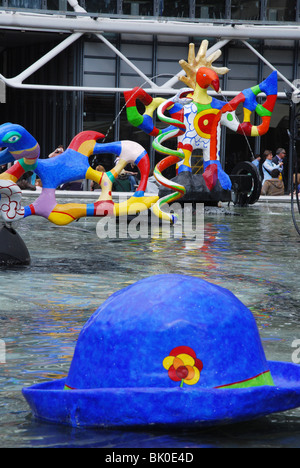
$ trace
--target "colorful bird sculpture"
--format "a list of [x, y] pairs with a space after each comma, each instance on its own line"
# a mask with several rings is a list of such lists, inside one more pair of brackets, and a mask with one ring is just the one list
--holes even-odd
[[[185, 193], [185, 187], [168, 180], [162, 175], [162, 171], [174, 164], [177, 164], [177, 173], [185, 172], [191, 172], [191, 157], [194, 150], [199, 148], [203, 153], [203, 161], [204, 169], [202, 177], [208, 190], [213, 190], [218, 180], [223, 190], [231, 190], [231, 181], [229, 177], [224, 171], [220, 162], [220, 148], [221, 126], [225, 126], [236, 132], [245, 136], [261, 136], [268, 131], [272, 114], [277, 97], [277, 72], [273, 72], [267, 79], [258, 85], [243, 91], [230, 101], [222, 101], [211, 96], [208, 92], [209, 87], [218, 93], [220, 89], [219, 75], [225, 75], [229, 71], [226, 67], [217, 68], [211, 64], [221, 56], [220, 50], [207, 57], [208, 41], [203, 41], [196, 57], [194, 44], [190, 44], [188, 62], [183, 60], [179, 62], [187, 75], [179, 78], [189, 87], [180, 90], [176, 96], [166, 100], [162, 98], [153, 98], [141, 89], [137, 88], [124, 93], [127, 105], [127, 115], [129, 122], [155, 138], [153, 144], [155, 150], [168, 156], [157, 165], [154, 172], [156, 179], [163, 185], [172, 189], [174, 193], [159, 200], [153, 209], [158, 216], [166, 220], [170, 217], [161, 210], [163, 205], [181, 198]], [[255, 112], [261, 117], [262, 122], [259, 126], [255, 126], [250, 123], [251, 112]], [[169, 126], [161, 130], [155, 126], [153, 116], [155, 110], [160, 120]], [[166, 140], [177, 137], [177, 149], [173, 150], [163, 145]], [[239, 104], [243, 104], [244, 120], [241, 124], [235, 112]], [[145, 105], [145, 114], [140, 114], [137, 108], [137, 99]], [[262, 104], [257, 103], [257, 96], [261, 93], [266, 94], [266, 101]]]

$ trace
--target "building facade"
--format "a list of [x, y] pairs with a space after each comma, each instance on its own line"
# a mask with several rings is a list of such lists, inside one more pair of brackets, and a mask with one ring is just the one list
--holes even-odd
[[[252, 139], [224, 130], [222, 137], [222, 162], [228, 174], [239, 161], [250, 160], [253, 155], [268, 149], [275, 151], [278, 146], [289, 148], [289, 134], [290, 94], [294, 89], [299, 78], [300, 0], [241, 0], [192, 0], [188, 1], [152, 0], [80, 0], [0, 0], [0, 17], [1, 75], [6, 91], [1, 106], [2, 122], [11, 121], [24, 125], [39, 140], [44, 158], [59, 144], [68, 145], [75, 134], [83, 130], [92, 129], [104, 133], [106, 141], [132, 139], [141, 143], [150, 154], [152, 166], [161, 158], [151, 148], [151, 138], [128, 124], [124, 104], [123, 91], [139, 85], [154, 95], [170, 96], [183, 85], [177, 78], [181, 71], [178, 61], [187, 58], [189, 42], [194, 42], [198, 47], [203, 39], [209, 39], [210, 49], [221, 48], [222, 54], [216, 66], [226, 66], [231, 70], [220, 82], [224, 94], [218, 98], [229, 100], [240, 91], [259, 83], [275, 69], [279, 71], [279, 95], [268, 134], [260, 138]], [[195, 155], [195, 171], [200, 170], [197, 161], [202, 155]]]

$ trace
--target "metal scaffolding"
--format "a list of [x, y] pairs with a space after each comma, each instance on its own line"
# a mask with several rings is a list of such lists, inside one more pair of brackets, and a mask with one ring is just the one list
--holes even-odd
[[[147, 93], [165, 95], [178, 92], [173, 86], [178, 82], [178, 77], [183, 74], [182, 70], [171, 79], [159, 86], [152, 80], [104, 36], [105, 33], [119, 33], [143, 34], [190, 37], [194, 35], [198, 36], [200, 32], [202, 37], [219, 38], [215, 45], [208, 50], [209, 55], [217, 49], [221, 49], [231, 41], [240, 41], [245, 45], [272, 70], [276, 70], [280, 78], [291, 88], [293, 92], [298, 93], [298, 88], [267, 60], [249, 43], [250, 39], [276, 39], [280, 36], [284, 40], [300, 40], [300, 28], [299, 24], [271, 26], [251, 24], [234, 24], [224, 25], [189, 22], [188, 27], [186, 22], [176, 21], [167, 21], [163, 22], [153, 19], [149, 20], [144, 18], [139, 20], [131, 19], [106, 18], [102, 17], [91, 18], [86, 10], [79, 5], [77, 0], [68, 0], [69, 5], [74, 8], [75, 16], [71, 18], [60, 14], [25, 13], [21, 11], [11, 13], [1, 12], [0, 17], [0, 29], [12, 29], [34, 31], [44, 31], [69, 34], [69, 36], [45, 55], [21, 73], [10, 79], [0, 74], [0, 79], [8, 86], [21, 89], [27, 89], [61, 91], [78, 91], [94, 93], [123, 93], [128, 88], [114, 87], [101, 87], [67, 86], [43, 84], [28, 84], [23, 81], [80, 38], [86, 34], [92, 34], [104, 43], [140, 77], [148, 87], [144, 88]], [[223, 90], [223, 94], [227, 96], [233, 96], [240, 91], [229, 91]], [[278, 98], [286, 98], [286, 93], [278, 93]]]

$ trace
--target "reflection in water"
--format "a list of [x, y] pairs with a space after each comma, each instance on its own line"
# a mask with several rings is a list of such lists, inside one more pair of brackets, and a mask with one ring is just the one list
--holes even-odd
[[32, 264], [25, 268], [0, 269], [0, 337], [6, 344], [6, 364], [0, 364], [0, 421], [1, 425], [0, 446], [55, 447], [63, 446], [110, 447], [243, 447], [260, 446], [300, 447], [300, 410], [274, 415], [250, 423], [198, 431], [161, 430], [157, 431], [142, 429], [134, 431], [106, 430], [79, 430], [45, 424], [32, 420], [29, 409], [21, 394], [22, 387], [67, 375], [79, 332], [90, 316], [112, 293], [147, 276], [166, 273], [178, 273], [197, 276], [229, 289], [252, 311], [257, 323], [268, 360], [292, 361], [292, 341], [300, 339], [298, 274], [300, 261], [298, 251], [300, 240], [292, 225], [289, 209], [285, 206], [269, 208], [261, 204], [246, 209], [230, 208], [231, 212], [240, 216], [205, 215], [204, 245], [190, 239], [155, 237], [151, 239], [99, 239], [96, 235], [96, 221], [84, 220], [68, 227], [61, 228], [50, 225], [39, 218], [33, 218], [18, 225], [17, 230], [26, 243], [32, 258]]

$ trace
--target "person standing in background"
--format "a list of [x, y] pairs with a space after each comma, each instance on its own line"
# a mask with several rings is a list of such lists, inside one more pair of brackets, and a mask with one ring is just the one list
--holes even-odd
[[273, 157], [272, 162], [276, 165], [277, 165], [282, 162], [282, 169], [281, 174], [284, 185], [285, 193], [289, 192], [288, 191], [288, 170], [287, 166], [288, 162], [288, 158], [286, 156], [286, 150], [283, 148], [278, 148], [276, 152], [276, 155]]
[[276, 164], [273, 162], [273, 155], [272, 151], [268, 150], [265, 150], [263, 154], [263, 159], [265, 159], [262, 165], [263, 175], [263, 185], [266, 180], [268, 180], [272, 178], [271, 174], [274, 169], [278, 169], [280, 173], [282, 173], [283, 167], [283, 162], [278, 162], [280, 163]]

